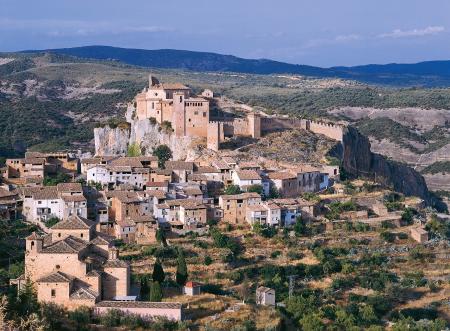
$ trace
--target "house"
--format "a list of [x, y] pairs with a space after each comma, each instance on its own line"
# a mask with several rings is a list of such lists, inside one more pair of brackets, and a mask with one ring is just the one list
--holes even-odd
[[183, 293], [186, 295], [191, 296], [200, 295], [201, 293], [201, 284], [196, 282], [188, 281], [183, 288]]
[[262, 179], [258, 172], [254, 170], [237, 170], [232, 172], [232, 180], [234, 185], [238, 185], [241, 189], [245, 190], [250, 187], [254, 185], [261, 185], [262, 187]]
[[243, 224], [245, 222], [247, 213], [247, 206], [260, 205], [261, 203], [261, 196], [257, 193], [251, 192], [233, 195], [223, 195], [219, 197], [219, 206], [222, 211], [223, 221], [231, 223]]
[[200, 227], [206, 225], [207, 217], [207, 208], [202, 202], [195, 199], [182, 199], [179, 208], [179, 221], [183, 224], [183, 228], [190, 229]]
[[177, 161], [166, 161], [165, 165], [165, 169], [172, 171], [173, 175], [173, 181], [176, 182], [180, 183], [187, 182], [188, 180], [188, 176], [194, 173], [195, 164], [193, 162]]
[[294, 174], [288, 171], [279, 171], [275, 172], [270, 172], [266, 175], [270, 183], [277, 191], [281, 197], [295, 197], [299, 195], [299, 187], [297, 183], [297, 175]]
[[429, 240], [429, 236], [427, 231], [424, 228], [420, 227], [414, 227], [416, 228], [412, 228], [410, 232], [412, 238], [419, 243], [423, 243], [428, 241]]
[[0, 187], [0, 219], [7, 220], [15, 220], [21, 216], [22, 206], [22, 201], [17, 190], [12, 190], [6, 185], [2, 186], [4, 187]]
[[280, 225], [281, 221], [281, 208], [274, 203], [270, 202], [264, 202], [259, 205], [248, 206], [246, 210], [247, 210], [246, 218], [247, 222], [251, 225], [258, 223], [262, 225], [275, 226]]
[[21, 159], [7, 159], [5, 165], [7, 169], [4, 176], [6, 179], [17, 178], [44, 178], [45, 172], [45, 160], [38, 158], [23, 158]]
[[44, 221], [54, 217], [61, 219], [64, 219], [72, 215], [76, 215], [87, 218], [87, 201], [84, 195], [81, 183], [60, 183], [55, 186], [35, 187], [21, 188], [21, 196], [23, 200], [23, 211], [22, 211], [24, 218], [30, 221]]
[[80, 169], [79, 159], [73, 155], [66, 152], [43, 153], [37, 152], [25, 152], [25, 159], [40, 159], [44, 161], [45, 169], [45, 174], [55, 174], [60, 172], [69, 173], [78, 173]]
[[261, 286], [256, 289], [256, 305], [274, 306], [276, 305], [275, 292], [275, 290], [267, 287], [265, 287]]

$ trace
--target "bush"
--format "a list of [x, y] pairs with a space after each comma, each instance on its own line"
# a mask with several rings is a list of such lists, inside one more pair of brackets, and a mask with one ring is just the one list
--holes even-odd
[[213, 260], [212, 259], [209, 255], [206, 255], [204, 259], [204, 264], [207, 266], [211, 264], [212, 264]]
[[380, 233], [380, 238], [387, 242], [391, 243], [395, 241], [396, 237], [396, 235], [395, 234], [388, 231], [384, 231]]

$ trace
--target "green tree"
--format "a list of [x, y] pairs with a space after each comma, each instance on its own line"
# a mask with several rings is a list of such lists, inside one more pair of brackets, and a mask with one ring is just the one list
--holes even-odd
[[164, 169], [166, 161], [170, 160], [172, 157], [172, 152], [168, 146], [166, 145], [160, 145], [156, 147], [153, 152], [153, 156], [156, 156], [158, 159], [158, 164], [159, 168]]
[[237, 185], [229, 185], [225, 188], [224, 193], [224, 194], [229, 195], [240, 194], [241, 192], [241, 190], [239, 186]]
[[137, 157], [142, 155], [141, 149], [138, 143], [137, 144], [136, 142], [129, 145], [127, 151], [127, 156], [130, 157]]
[[299, 322], [302, 327], [302, 330], [309, 331], [320, 331], [325, 330], [325, 326], [321, 319], [319, 314], [315, 313], [310, 313], [305, 315], [301, 318]]
[[263, 186], [258, 184], [254, 184], [250, 186], [247, 191], [250, 192], [258, 193], [260, 195], [264, 194], [263, 193]]
[[76, 331], [85, 331], [89, 330], [88, 324], [91, 323], [91, 310], [89, 307], [85, 306], [79, 306], [81, 307], [78, 307], [74, 310], [69, 312], [69, 316], [68, 314], [69, 319], [73, 321], [76, 327]]
[[157, 258], [155, 262], [153, 271], [152, 276], [153, 281], [156, 282], [162, 283], [163, 282], [165, 278], [165, 274], [159, 258]]
[[37, 300], [37, 296], [32, 283], [30, 279], [28, 279], [24, 287], [20, 292], [16, 304], [16, 311], [19, 316], [23, 317], [28, 316], [34, 313], [37, 313], [39, 309], [39, 304]]
[[156, 234], [156, 240], [165, 247], [167, 246], [166, 236], [164, 230], [160, 229], [157, 229]]
[[163, 297], [162, 289], [160, 283], [156, 281], [155, 281], [151, 283], [150, 297], [150, 301], [153, 302], [161, 302], [161, 301]]
[[301, 216], [298, 216], [294, 225], [294, 231], [296, 236], [303, 236], [307, 234], [307, 227], [303, 220], [302, 220]]
[[186, 263], [183, 252], [181, 248], [178, 248], [177, 268], [176, 273], [176, 281], [179, 286], [184, 286], [188, 278], [188, 272]]

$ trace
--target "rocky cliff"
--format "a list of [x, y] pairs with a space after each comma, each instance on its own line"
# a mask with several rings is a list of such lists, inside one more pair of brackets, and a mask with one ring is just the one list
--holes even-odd
[[345, 129], [342, 144], [342, 149], [340, 151], [343, 167], [350, 175], [372, 178], [381, 183], [391, 187], [396, 191], [401, 192], [408, 196], [417, 196], [422, 198], [430, 205], [440, 207], [440, 203], [430, 192], [423, 177], [418, 172], [406, 165], [393, 161], [389, 160], [384, 156], [371, 152], [369, 139], [361, 134], [357, 129], [350, 126]]
[[132, 106], [127, 108], [126, 119], [130, 125], [129, 129], [117, 127], [112, 129], [108, 126], [94, 129], [95, 151], [95, 155], [125, 155], [130, 144], [137, 143], [141, 148], [143, 155], [151, 155], [154, 148], [162, 144], [167, 145], [172, 151], [174, 160], [192, 160], [198, 157], [201, 153], [203, 148], [207, 142], [200, 139], [189, 137], [176, 137], [170, 129], [163, 129], [160, 125], [151, 123], [148, 119], [140, 120], [135, 119], [133, 115], [134, 109]]

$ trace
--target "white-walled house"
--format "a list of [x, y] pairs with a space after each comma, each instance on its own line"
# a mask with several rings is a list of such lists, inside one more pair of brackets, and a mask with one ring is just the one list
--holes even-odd
[[44, 221], [54, 217], [61, 219], [66, 219], [70, 216], [75, 215], [87, 218], [87, 201], [83, 194], [81, 183], [61, 183], [56, 186], [36, 187], [24, 188], [21, 194], [23, 198], [23, 216], [28, 220], [33, 222], [38, 221]]
[[256, 289], [256, 304], [259, 305], [271, 306], [275, 306], [276, 304], [275, 290], [271, 288], [261, 286]]
[[262, 179], [258, 172], [254, 170], [238, 170], [232, 172], [232, 180], [234, 185], [238, 185], [241, 189], [245, 189], [253, 185], [261, 185], [262, 187]]

